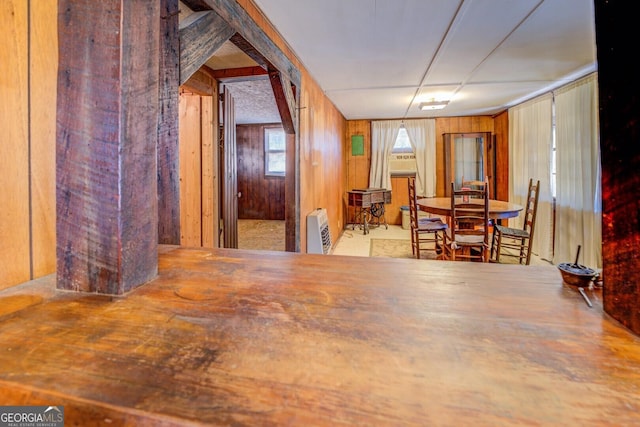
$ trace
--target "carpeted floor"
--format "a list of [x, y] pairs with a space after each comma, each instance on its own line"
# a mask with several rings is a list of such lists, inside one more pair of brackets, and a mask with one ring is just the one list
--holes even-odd
[[245, 249], [285, 251], [285, 221], [275, 220], [248, 220], [240, 219], [237, 221], [238, 233], [238, 249]]
[[[411, 241], [406, 239], [380, 239], [372, 238], [370, 242], [370, 256], [373, 257], [409, 258], [415, 258], [412, 252], [411, 245]], [[436, 255], [435, 252], [429, 251], [421, 251], [421, 259], [436, 259]]]

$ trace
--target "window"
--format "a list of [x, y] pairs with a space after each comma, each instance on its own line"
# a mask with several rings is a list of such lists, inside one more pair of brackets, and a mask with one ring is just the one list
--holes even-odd
[[404, 126], [401, 126], [395, 143], [392, 149], [392, 154], [399, 153], [413, 153], [414, 151], [412, 146], [411, 146], [407, 132]]
[[265, 128], [265, 175], [270, 176], [284, 176], [285, 174], [286, 157], [285, 144], [285, 134], [283, 128]]

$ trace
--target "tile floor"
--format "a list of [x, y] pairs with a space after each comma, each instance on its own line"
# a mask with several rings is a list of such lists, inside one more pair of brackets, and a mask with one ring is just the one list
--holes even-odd
[[370, 228], [369, 233], [365, 235], [362, 230], [357, 225], [354, 230], [350, 224], [343, 232], [342, 236], [337, 239], [333, 246], [331, 254], [336, 255], [369, 256], [371, 239], [403, 239], [410, 240], [410, 229], [404, 229], [399, 225], [389, 225], [387, 229], [383, 226]]

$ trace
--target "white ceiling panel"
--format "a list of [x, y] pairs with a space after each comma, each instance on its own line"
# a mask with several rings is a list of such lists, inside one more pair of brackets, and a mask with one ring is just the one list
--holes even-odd
[[562, 82], [565, 77], [584, 70], [596, 70], [595, 27], [593, 15], [593, 3], [582, 0], [546, 0], [514, 34], [484, 63], [480, 67], [470, 81], [474, 82], [501, 81], [526, 82], [541, 81], [545, 82], [552, 81]]
[[520, 24], [540, 0], [470, 0], [463, 3], [461, 8], [453, 21], [440, 50], [427, 74], [427, 78], [424, 83], [428, 85], [446, 83], [452, 83], [463, 84], [471, 78], [478, 66], [491, 57], [494, 52], [503, 42], [507, 36], [515, 31]]
[[[593, 4], [590, 0], [270, 0], [256, 0], [257, 4], [291, 46], [328, 96], [347, 119], [366, 118], [390, 118], [468, 115], [499, 112], [546, 89], [565, 83], [568, 75], [574, 79], [596, 69]], [[417, 108], [422, 93], [440, 92], [444, 84], [452, 92], [452, 100], [445, 109], [421, 113]]]
[[338, 91], [332, 93], [331, 98], [336, 105], [340, 105], [340, 109], [343, 114], [351, 119], [369, 119], [373, 117], [380, 119], [395, 119], [402, 118], [406, 109], [410, 102], [415, 92], [414, 88], [384, 88], [386, 89], [368, 90], [360, 90]]

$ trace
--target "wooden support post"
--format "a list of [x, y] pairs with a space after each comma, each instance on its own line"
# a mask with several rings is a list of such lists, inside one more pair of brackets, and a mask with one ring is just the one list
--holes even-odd
[[603, 244], [602, 248], [604, 284], [603, 303], [605, 312], [640, 336], [640, 251], [640, 218], [638, 206], [638, 189], [640, 185], [640, 145], [638, 141], [640, 126], [637, 113], [640, 108], [640, 99], [638, 95], [638, 67], [634, 57], [628, 50], [620, 48], [636, 33], [634, 17], [626, 3], [597, 0], [595, 4], [595, 13], [598, 71], [600, 135], [602, 171], [602, 232]]
[[160, 35], [160, 73], [159, 92], [160, 102], [157, 157], [158, 163], [158, 243], [180, 245], [181, 228], [180, 223], [179, 146], [178, 108], [180, 66], [179, 13], [179, 0], [161, 0]]
[[159, 102], [160, 2], [132, 0], [59, 0], [59, 72], [58, 76], [56, 188], [57, 202], [57, 288], [62, 289], [116, 295], [122, 294], [156, 277], [158, 265], [157, 256], [158, 226], [157, 151]]

